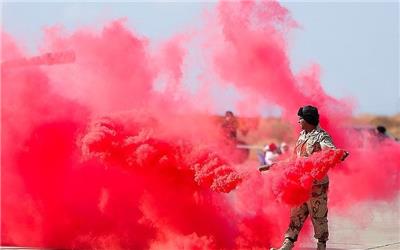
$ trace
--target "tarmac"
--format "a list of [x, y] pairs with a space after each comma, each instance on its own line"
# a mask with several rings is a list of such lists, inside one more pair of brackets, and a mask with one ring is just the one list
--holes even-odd
[[[333, 211], [336, 208], [331, 208], [329, 218], [330, 239], [327, 244], [327, 250], [372, 250], [376, 249], [381, 250], [400, 250], [400, 196], [394, 201], [389, 203], [385, 202], [373, 202], [358, 204], [350, 209], [346, 209], [345, 213], [339, 215]], [[297, 244], [293, 250], [316, 250], [316, 243], [312, 236], [300, 235], [301, 241]], [[47, 249], [45, 248], [14, 247], [0, 246], [0, 250], [31, 249], [29, 250]]]
[[[393, 202], [388, 203], [382, 202], [371, 202], [357, 205], [345, 213], [347, 214], [329, 216], [330, 239], [327, 243], [327, 250], [371, 250], [369, 249], [389, 250], [400, 249], [400, 196]], [[303, 250], [307, 250], [316, 249], [316, 244], [312, 238], [301, 243], [294, 249]]]

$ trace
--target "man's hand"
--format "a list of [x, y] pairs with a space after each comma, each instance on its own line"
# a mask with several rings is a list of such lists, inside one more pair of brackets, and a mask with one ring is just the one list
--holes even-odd
[[345, 151], [343, 157], [342, 155], [341, 161], [343, 161], [349, 156], [349, 152]]
[[261, 172], [269, 170], [270, 166], [268, 165], [263, 165], [261, 166], [257, 169]]
[[263, 165], [258, 168], [260, 172], [266, 171], [270, 169], [272, 166], [276, 165], [276, 163], [273, 163], [269, 165]]

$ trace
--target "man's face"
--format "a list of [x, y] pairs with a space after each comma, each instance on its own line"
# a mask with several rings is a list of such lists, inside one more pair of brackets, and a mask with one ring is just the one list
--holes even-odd
[[301, 117], [299, 117], [298, 123], [299, 123], [302, 130], [304, 130], [306, 127], [306, 121]]

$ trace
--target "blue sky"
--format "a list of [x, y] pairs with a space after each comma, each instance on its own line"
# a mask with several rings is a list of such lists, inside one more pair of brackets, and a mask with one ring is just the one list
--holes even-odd
[[[294, 72], [312, 63], [317, 63], [321, 65], [322, 73], [321, 78], [324, 89], [336, 98], [353, 97], [357, 100], [359, 105], [356, 113], [392, 114], [400, 113], [399, 48], [399, 5], [398, 1], [386, 2], [345, 2], [341, 1], [333, 2], [290, 1], [281, 3], [288, 8], [294, 18], [302, 27], [290, 36], [290, 55]], [[24, 45], [29, 52], [34, 53], [43, 35], [42, 29], [54, 25], [63, 25], [68, 31], [83, 26], [92, 26], [96, 27], [112, 19], [126, 17], [128, 26], [139, 33], [156, 40], [168, 37], [176, 32], [184, 29], [187, 25], [198, 22], [204, 9], [212, 7], [215, 2], [181, 2], [121, 2], [117, 3], [97, 2], [78, 3], [74, 2], [43, 2], [39, 3], [29, 2], [4, 2], [2, 8], [2, 26], [5, 31], [11, 34], [20, 41], [30, 41]]]

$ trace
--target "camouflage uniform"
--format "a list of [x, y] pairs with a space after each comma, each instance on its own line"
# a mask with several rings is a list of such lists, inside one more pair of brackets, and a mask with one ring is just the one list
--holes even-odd
[[[321, 181], [314, 180], [311, 197], [308, 201], [297, 207], [291, 208], [290, 225], [284, 237], [296, 241], [299, 233], [308, 215], [310, 214], [314, 229], [314, 237], [321, 242], [326, 242], [329, 236], [327, 215], [328, 211], [327, 204], [327, 194], [329, 183], [328, 176], [325, 176]], [[308, 157], [313, 153], [325, 148], [335, 148], [330, 137], [324, 130], [317, 126], [314, 130], [308, 133], [304, 131], [301, 132], [295, 147], [295, 152], [298, 157]]]

